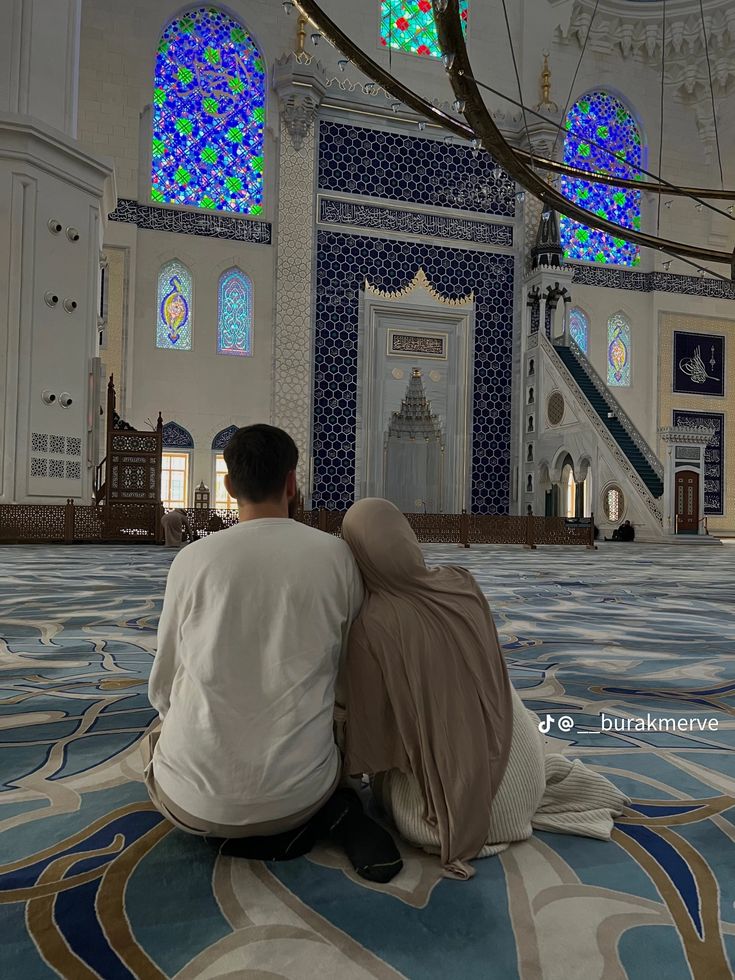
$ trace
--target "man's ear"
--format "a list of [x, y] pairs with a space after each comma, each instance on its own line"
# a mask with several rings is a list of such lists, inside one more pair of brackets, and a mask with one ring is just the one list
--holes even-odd
[[236, 495], [234, 492], [229, 473], [224, 474], [224, 486], [229, 496], [236, 499]]
[[292, 500], [296, 496], [297, 490], [297, 482], [295, 469], [288, 473], [286, 484], [286, 495], [288, 500]]

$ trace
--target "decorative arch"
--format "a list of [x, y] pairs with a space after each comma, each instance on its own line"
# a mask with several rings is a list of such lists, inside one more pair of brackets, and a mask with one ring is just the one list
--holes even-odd
[[631, 385], [631, 368], [632, 352], [631, 348], [632, 332], [630, 320], [624, 312], [618, 311], [611, 316], [608, 321], [607, 348], [607, 382], [608, 386], [626, 387]]
[[215, 436], [212, 442], [212, 450], [222, 452], [233, 435], [237, 432], [239, 427], [233, 424], [219, 431]]
[[153, 120], [151, 198], [155, 202], [252, 215], [261, 214], [263, 201], [264, 135], [266, 91], [264, 63], [259, 49], [242, 24], [220, 9], [209, 5], [190, 8], [170, 22], [161, 34], [156, 57], [153, 99]]
[[188, 268], [177, 258], [163, 265], [159, 273], [157, 296], [157, 313], [156, 346], [163, 349], [191, 350], [192, 345], [193, 293], [193, 280]]
[[[381, 7], [381, 45], [407, 53], [439, 58], [442, 53], [438, 38], [431, 0], [383, 0]], [[463, 30], [466, 34], [468, 16], [469, 0], [458, 0]]]
[[588, 352], [589, 342], [589, 320], [587, 314], [579, 307], [574, 306], [570, 311], [568, 317], [568, 325], [569, 335], [585, 356]]
[[174, 421], [169, 421], [163, 427], [163, 444], [164, 448], [177, 449], [194, 449], [194, 441], [192, 435], [185, 427]]
[[[630, 165], [641, 167], [643, 156], [641, 131], [631, 111], [619, 98], [604, 90], [594, 90], [584, 95], [572, 105], [565, 120], [564, 163], [589, 172], [611, 174], [630, 179], [639, 179], [642, 175]], [[639, 230], [641, 226], [641, 191], [612, 187], [580, 179], [563, 176], [561, 180], [561, 192], [571, 201], [602, 217], [628, 228]], [[635, 266], [640, 263], [640, 252], [637, 245], [595, 229], [588, 228], [565, 216], [561, 216], [560, 229], [565, 258], [604, 264]]]
[[233, 267], [222, 274], [219, 281], [218, 292], [218, 310], [217, 353], [227, 355], [251, 356], [252, 351], [253, 289], [251, 279], [239, 269]]

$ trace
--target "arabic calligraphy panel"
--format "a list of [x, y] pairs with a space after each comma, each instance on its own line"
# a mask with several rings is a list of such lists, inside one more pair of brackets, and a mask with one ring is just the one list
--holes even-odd
[[673, 369], [673, 391], [680, 393], [723, 397], [725, 393], [725, 336], [674, 331]]

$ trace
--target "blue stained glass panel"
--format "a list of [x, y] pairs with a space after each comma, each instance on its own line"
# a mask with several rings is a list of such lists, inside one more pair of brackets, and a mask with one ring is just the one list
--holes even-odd
[[631, 385], [631, 324], [623, 313], [615, 313], [608, 322], [607, 384], [611, 386], [626, 387]]
[[252, 284], [250, 278], [239, 270], [234, 268], [227, 271], [220, 277], [218, 295], [218, 334], [217, 349], [220, 354], [247, 356], [252, 354]]
[[[564, 163], [591, 172], [618, 176], [628, 179], [641, 179], [642, 175], [630, 165], [640, 167], [642, 162], [641, 132], [630, 111], [615, 97], [604, 91], [595, 91], [581, 97], [567, 113], [564, 149]], [[603, 218], [628, 228], [639, 230], [641, 226], [641, 192], [562, 176], [561, 192], [571, 201]], [[640, 261], [639, 247], [622, 238], [586, 227], [565, 216], [561, 216], [560, 229], [565, 258], [605, 264], [636, 266]]]
[[163, 349], [191, 350], [192, 342], [192, 278], [187, 268], [179, 260], [173, 260], [161, 268], [158, 281], [156, 347]]
[[579, 307], [573, 307], [569, 314], [569, 332], [571, 337], [584, 354], [588, 354], [588, 348], [589, 326], [587, 315]]
[[265, 117], [265, 70], [260, 52], [244, 28], [223, 11], [213, 7], [197, 7], [172, 20], [161, 36], [156, 59], [153, 104], [152, 174], [151, 199], [158, 202], [255, 215], [262, 213], [263, 189], [263, 137]]

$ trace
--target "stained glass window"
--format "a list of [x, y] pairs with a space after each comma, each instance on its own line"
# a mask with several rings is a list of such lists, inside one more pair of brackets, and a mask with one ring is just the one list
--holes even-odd
[[631, 329], [630, 322], [624, 314], [616, 313], [608, 321], [607, 385], [623, 387], [631, 384]]
[[164, 349], [192, 350], [192, 278], [187, 268], [179, 260], [172, 260], [160, 269], [158, 285], [156, 347]]
[[252, 284], [250, 279], [238, 269], [234, 268], [224, 273], [219, 279], [218, 302], [218, 334], [217, 347], [218, 353], [230, 355], [250, 355], [252, 351]]
[[[563, 162], [586, 171], [620, 176], [629, 179], [641, 179], [642, 175], [631, 168], [631, 164], [640, 166], [642, 161], [641, 133], [630, 111], [617, 99], [605, 91], [594, 91], [579, 99], [567, 113]], [[641, 192], [562, 176], [561, 191], [568, 199], [601, 217], [628, 228], [639, 230], [641, 226]], [[565, 258], [608, 264], [635, 266], [640, 262], [639, 247], [621, 238], [588, 228], [562, 215], [560, 229]]]
[[212, 7], [197, 7], [172, 20], [161, 36], [156, 60], [153, 105], [152, 174], [151, 198], [157, 202], [256, 215], [262, 212], [263, 186], [263, 136], [265, 116], [265, 73], [260, 51], [243, 27], [224, 12]]
[[[424, 56], [440, 57], [442, 53], [438, 39], [431, 0], [383, 0], [381, 19], [381, 42], [382, 46]], [[460, 0], [460, 14], [465, 33], [467, 24], [469, 0]]]
[[578, 347], [584, 354], [588, 354], [588, 345], [589, 325], [587, 315], [579, 307], [573, 307], [569, 314], [569, 334]]

